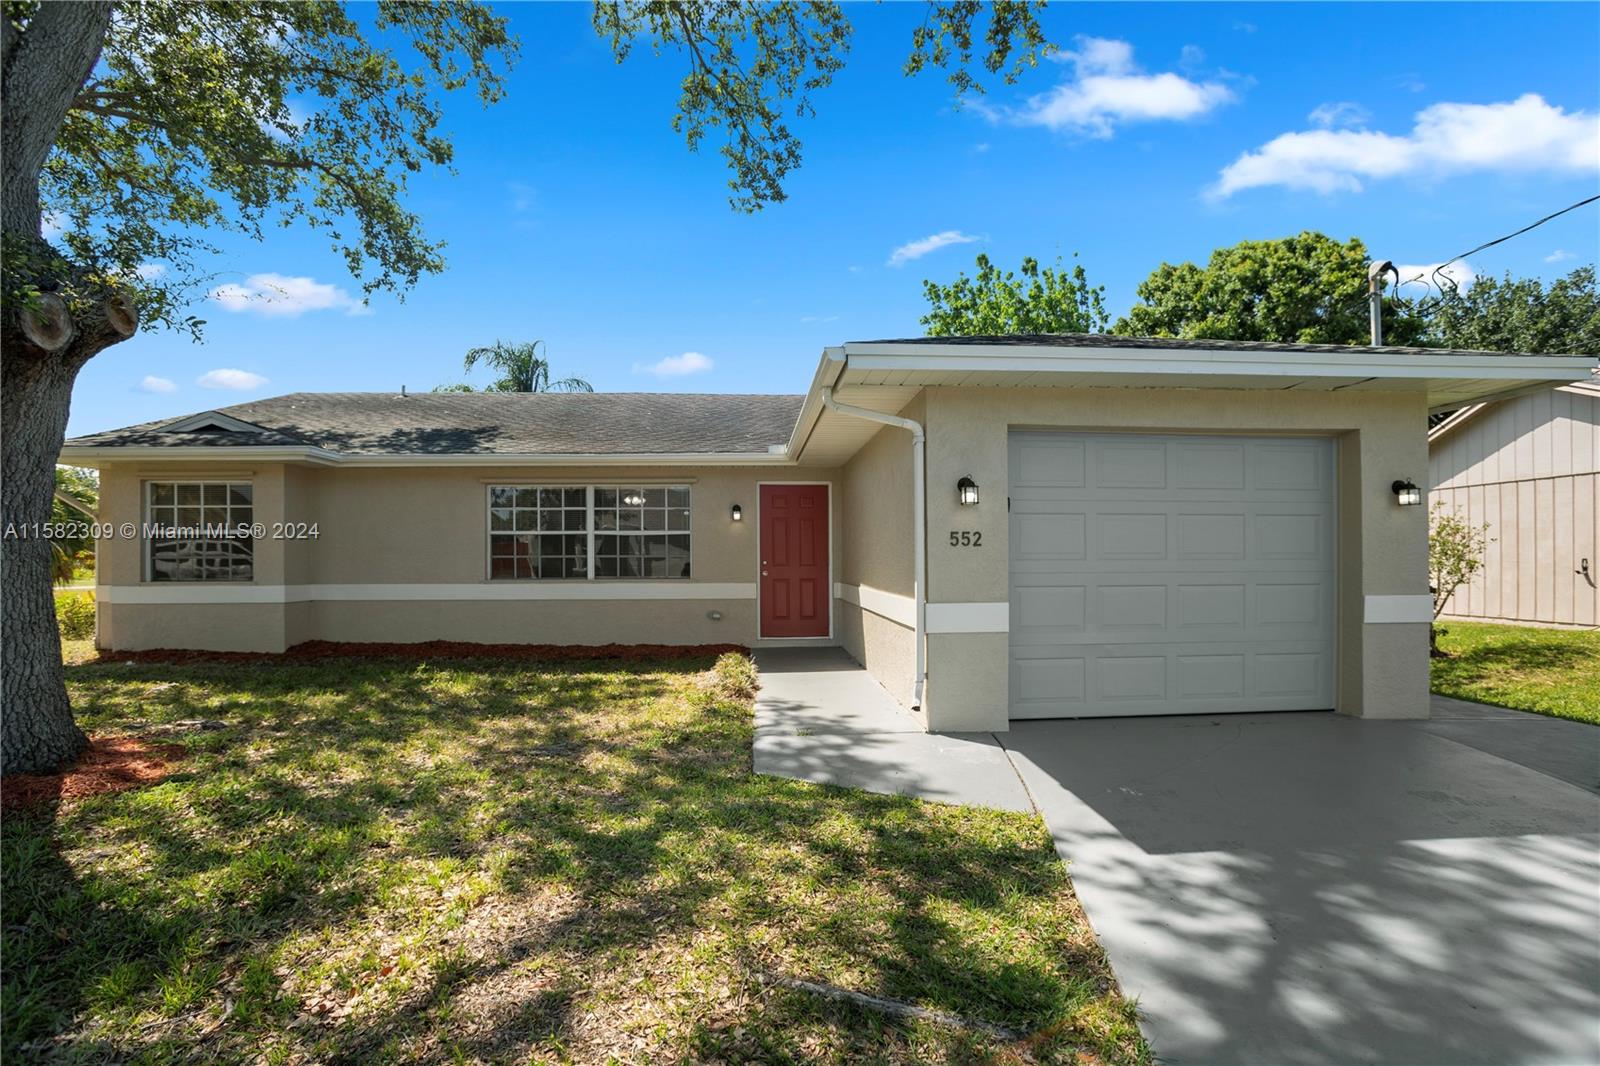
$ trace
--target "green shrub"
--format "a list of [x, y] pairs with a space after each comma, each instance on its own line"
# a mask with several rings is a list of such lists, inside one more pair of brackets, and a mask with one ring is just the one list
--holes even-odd
[[78, 640], [90, 638], [95, 635], [96, 615], [94, 596], [92, 592], [57, 595], [55, 603], [60, 632], [63, 639]]
[[712, 669], [712, 688], [722, 698], [741, 701], [753, 699], [758, 686], [757, 670], [753, 661], [748, 655], [729, 651], [718, 658]]

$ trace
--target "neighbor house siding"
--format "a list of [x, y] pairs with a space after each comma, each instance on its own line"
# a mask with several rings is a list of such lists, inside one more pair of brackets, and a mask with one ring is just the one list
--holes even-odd
[[[1596, 587], [1600, 545], [1600, 397], [1589, 387], [1554, 389], [1492, 405], [1434, 440], [1430, 456], [1430, 505], [1458, 513], [1474, 526], [1489, 526], [1483, 569], [1449, 599], [1442, 617], [1591, 627], [1600, 623], [1600, 591]], [[1587, 558], [1589, 578], [1580, 572]]]
[[[829, 469], [729, 467], [536, 468], [527, 467], [327, 468], [261, 463], [227, 467], [227, 476], [256, 485], [256, 522], [316, 522], [317, 540], [263, 540], [256, 545], [255, 580], [225, 588], [209, 582], [151, 584], [144, 580], [142, 540], [115, 538], [100, 543], [98, 643], [105, 649], [179, 648], [274, 651], [308, 640], [407, 642], [441, 639], [483, 642], [575, 644], [626, 643], [757, 643], [757, 484], [765, 480], [834, 482], [839, 471]], [[623, 484], [683, 482], [692, 486], [690, 580], [494, 581], [487, 580], [487, 492], [489, 484]], [[140, 521], [144, 482], [176, 476], [210, 480], [216, 476], [196, 463], [110, 464], [102, 470], [103, 522]], [[582, 599], [547, 599], [574, 584]], [[745, 521], [730, 521], [733, 504], [743, 507]], [[837, 542], [841, 507], [831, 516]]]
[[[840, 530], [835, 615], [839, 642], [895, 698], [908, 707], [914, 702], [915, 634], [912, 435], [899, 427], [883, 427], [841, 470], [838, 509], [848, 516]], [[920, 396], [899, 413], [920, 421], [925, 415], [925, 402]]]

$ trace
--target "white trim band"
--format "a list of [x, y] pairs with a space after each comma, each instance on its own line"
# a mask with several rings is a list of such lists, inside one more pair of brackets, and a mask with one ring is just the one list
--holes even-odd
[[538, 601], [729, 600], [756, 599], [757, 583], [721, 583], [674, 581], [570, 581], [555, 582], [511, 581], [481, 583], [268, 585], [240, 583], [175, 582], [132, 586], [100, 585], [94, 589], [98, 602], [114, 604], [273, 604], [320, 601]]
[[1010, 606], [1008, 601], [998, 602], [928, 603], [927, 608], [927, 631], [931, 634], [987, 633], [1009, 633]]
[[866, 586], [836, 583], [834, 587], [834, 597], [909, 629], [915, 629], [915, 602], [912, 597], [892, 593]]
[[1369, 595], [1365, 597], [1364, 614], [1364, 623], [1427, 623], [1433, 620], [1433, 600], [1430, 594], [1416, 595]]

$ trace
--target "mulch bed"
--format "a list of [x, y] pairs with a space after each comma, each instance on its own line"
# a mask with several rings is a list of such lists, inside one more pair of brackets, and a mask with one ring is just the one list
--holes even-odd
[[613, 660], [633, 661], [711, 657], [727, 653], [748, 654], [748, 647], [736, 644], [676, 645], [647, 644], [559, 645], [539, 644], [493, 644], [437, 640], [417, 643], [379, 643], [312, 641], [293, 646], [281, 653], [233, 652], [173, 649], [103, 652], [88, 662], [109, 663], [125, 662], [140, 663], [269, 662], [315, 661], [338, 658], [431, 659], [492, 659], [546, 661]]
[[8, 811], [42, 806], [58, 800], [114, 792], [156, 783], [168, 776], [187, 751], [182, 745], [154, 743], [135, 737], [92, 737], [89, 746], [76, 762], [54, 774], [10, 774], [0, 779], [0, 807]]

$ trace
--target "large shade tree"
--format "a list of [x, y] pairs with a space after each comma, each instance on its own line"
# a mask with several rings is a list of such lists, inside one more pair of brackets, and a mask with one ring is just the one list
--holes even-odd
[[1421, 302], [1427, 320], [1427, 342], [1445, 347], [1508, 352], [1591, 355], [1600, 351], [1600, 291], [1597, 287], [1595, 267], [1583, 266], [1545, 285], [1536, 278], [1478, 277], [1469, 288], [1448, 287], [1436, 297]]
[[[187, 311], [220, 230], [258, 238], [276, 224], [305, 224], [323, 233], [366, 293], [406, 288], [443, 267], [442, 250], [404, 203], [408, 176], [452, 163], [452, 146], [440, 127], [444, 94], [469, 89], [486, 103], [499, 99], [515, 45], [502, 20], [486, 7], [462, 2], [411, 3], [383, 0], [358, 19], [343, 3], [309, 0], [290, 4], [228, 0], [201, 3], [0, 0], [0, 252], [0, 344], [4, 344], [0, 500], [5, 526], [23, 528], [48, 521], [73, 382], [86, 361], [142, 328], [201, 328]], [[838, 3], [658, 2], [596, 4], [593, 21], [622, 62], [637, 43], [684, 59], [675, 126], [694, 149], [710, 134], [722, 138], [733, 207], [750, 212], [784, 199], [784, 179], [801, 161], [801, 143], [787, 121], [812, 112], [811, 96], [842, 68], [852, 29]], [[0, 552], [0, 686], [0, 773], [52, 768], [83, 750], [64, 687], [50, 588], [51, 546], [40, 539], [10, 539]], [[958, 93], [976, 90], [984, 72], [1012, 80], [1047, 48], [1033, 2], [949, 0], [929, 4], [913, 33], [906, 73], [942, 66]]]
[[[1339, 241], [1309, 230], [1293, 237], [1243, 242], [1213, 251], [1204, 267], [1191, 262], [1161, 264], [1137, 289], [1139, 301], [1111, 330], [1125, 335], [1296, 343], [1365, 344], [1370, 340], [1367, 270], [1371, 260], [1361, 239]], [[1385, 342], [1393, 346], [1419, 342], [1424, 326], [1405, 300], [1384, 296]]]

